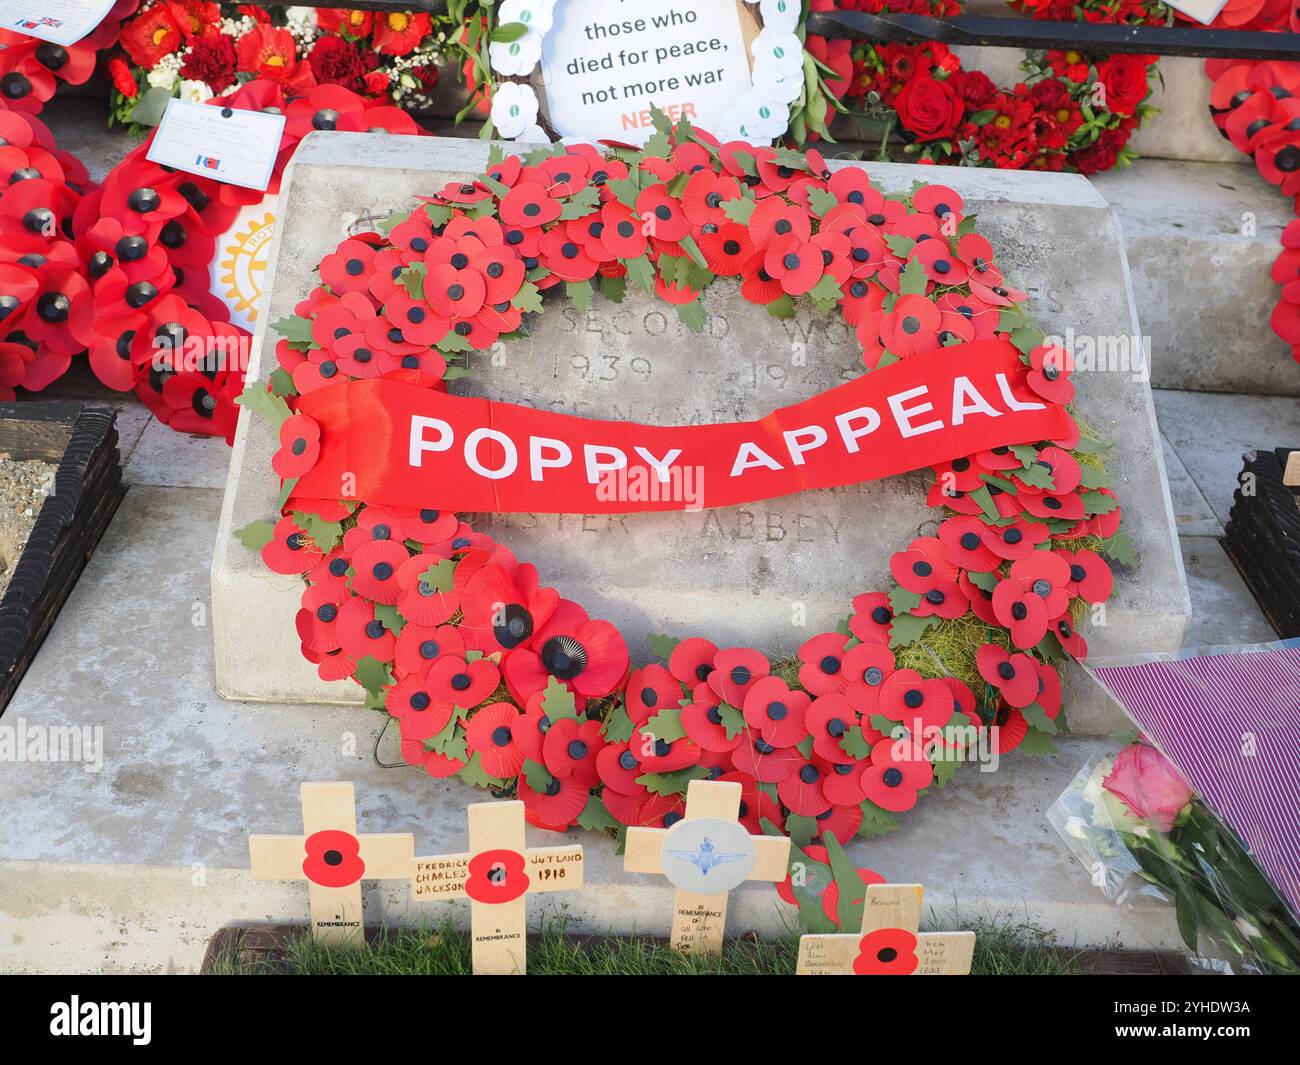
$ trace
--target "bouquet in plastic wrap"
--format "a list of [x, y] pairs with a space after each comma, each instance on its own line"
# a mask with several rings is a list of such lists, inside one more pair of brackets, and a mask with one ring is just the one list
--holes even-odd
[[1152, 898], [1173, 904], [1181, 937], [1195, 955], [1222, 959], [1237, 969], [1275, 974], [1300, 974], [1300, 882], [1296, 874], [1300, 828], [1296, 767], [1300, 765], [1300, 649], [1294, 641], [1257, 647], [1154, 655], [1089, 669], [1144, 732], [1112, 758], [1087, 763], [1048, 812], [1049, 819], [1107, 897], [1121, 906]]

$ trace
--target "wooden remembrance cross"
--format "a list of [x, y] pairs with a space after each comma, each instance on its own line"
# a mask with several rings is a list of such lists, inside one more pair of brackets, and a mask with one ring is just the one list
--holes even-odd
[[918, 884], [868, 886], [863, 904], [863, 924], [859, 933], [810, 934], [801, 936], [796, 975], [969, 975], [976, 938], [973, 931], [918, 933], [924, 889]]
[[668, 829], [628, 828], [625, 849], [625, 872], [663, 873], [677, 889], [670, 945], [684, 953], [715, 954], [721, 952], [729, 892], [747, 880], [782, 881], [787, 875], [790, 840], [784, 837], [752, 836], [738, 821], [743, 786], [738, 782], [694, 780], [688, 784], [685, 817]]
[[526, 968], [526, 902], [528, 894], [582, 889], [583, 883], [583, 849], [581, 845], [526, 849], [524, 807], [521, 801], [475, 803], [468, 806], [469, 853], [415, 858], [411, 879], [412, 897], [417, 901], [471, 898], [472, 969], [475, 975], [525, 974]]
[[255, 835], [248, 837], [253, 878], [260, 880], [307, 879], [313, 938], [325, 943], [360, 942], [363, 934], [362, 880], [409, 879], [415, 844], [411, 834], [358, 835], [353, 784], [346, 782], [302, 784], [300, 790], [304, 833], [299, 836]]

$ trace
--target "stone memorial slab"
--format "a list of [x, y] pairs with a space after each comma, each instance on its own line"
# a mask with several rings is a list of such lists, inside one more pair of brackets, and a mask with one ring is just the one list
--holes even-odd
[[[784, 653], [848, 613], [852, 594], [886, 586], [889, 556], [916, 535], [932, 532], [936, 516], [924, 503], [927, 472], [846, 489], [809, 492], [739, 507], [669, 514], [589, 515], [475, 515], [472, 520], [538, 566], [545, 581], [624, 629], [635, 661], [646, 659], [648, 633], [705, 634], [722, 644], [733, 640]], [[471, 357], [471, 375], [452, 384], [456, 390], [590, 417], [682, 424], [749, 419], [801, 400], [855, 375], [861, 350], [851, 330], [833, 315], [819, 319], [807, 308], [790, 320], [776, 320], [719, 281], [705, 292], [705, 331], [694, 334], [661, 302], [631, 293], [621, 305], [597, 298], [585, 313], [557, 296], [527, 321], [528, 336]], [[953, 168], [942, 173], [993, 244], [1008, 278], [1030, 293], [1029, 312], [1047, 334], [1091, 339], [1101, 349], [1112, 339], [1140, 336], [1122, 240], [1110, 208], [1083, 177]], [[275, 335], [267, 325], [287, 315], [315, 282], [314, 265], [348, 232], [362, 231], [422, 193], [483, 170], [489, 147], [474, 142], [399, 138], [378, 142], [343, 133], [313, 133], [304, 142], [285, 177], [281, 216], [267, 278], [268, 304], [255, 338], [250, 379], [273, 369]], [[1094, 654], [1179, 647], [1190, 609], [1148, 384], [1142, 369], [1096, 361], [1076, 371], [1078, 414], [1096, 435], [1113, 444], [1108, 467], [1139, 557], [1087, 634]], [[293, 623], [301, 581], [272, 574], [231, 536], [233, 530], [274, 513], [278, 483], [268, 461], [277, 445], [269, 426], [241, 418], [212, 569], [218, 689], [229, 698], [281, 702], [361, 702], [361, 689], [351, 682], [323, 683], [299, 652]], [[1066, 693], [1073, 728], [1105, 733], [1119, 718], [1072, 668]], [[932, 169], [873, 163], [867, 169], [889, 192], [936, 177]]]

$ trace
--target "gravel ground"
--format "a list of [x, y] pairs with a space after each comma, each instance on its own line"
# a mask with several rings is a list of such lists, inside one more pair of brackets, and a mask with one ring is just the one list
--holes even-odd
[[34, 524], [44, 498], [53, 487], [55, 465], [41, 460], [16, 461], [0, 454], [0, 600], [4, 596], [18, 559]]

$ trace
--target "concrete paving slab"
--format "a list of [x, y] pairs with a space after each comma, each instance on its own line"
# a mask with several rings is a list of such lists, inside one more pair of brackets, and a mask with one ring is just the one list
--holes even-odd
[[224, 438], [179, 433], [155, 419], [148, 424], [123, 473], [128, 483], [159, 486], [191, 488], [220, 488], [224, 486], [230, 461], [231, 449]]
[[1180, 537], [1193, 536], [1217, 536], [1222, 534], [1223, 527], [1197, 484], [1185, 467], [1174, 448], [1162, 434], [1161, 442], [1173, 508], [1175, 524]]
[[1268, 397], [1237, 395], [1209, 395], [1186, 391], [1156, 390], [1154, 394], [1160, 427], [1209, 503], [1221, 523], [1227, 522], [1238, 475], [1242, 469], [1242, 455], [1248, 449], [1300, 445], [1300, 399], [1288, 396]]
[[1185, 638], [1185, 646], [1247, 645], [1275, 640], [1279, 638], [1217, 538], [1205, 536], [1188, 536], [1180, 540], [1194, 610]]

